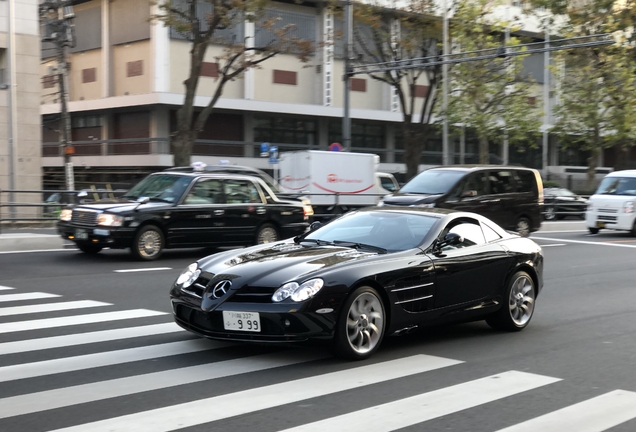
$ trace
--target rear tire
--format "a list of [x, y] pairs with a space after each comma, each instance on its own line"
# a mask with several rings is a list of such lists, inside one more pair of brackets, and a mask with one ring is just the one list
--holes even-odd
[[280, 240], [280, 236], [277, 229], [272, 224], [266, 223], [259, 228], [256, 237], [256, 245], [263, 244], [272, 243]]
[[524, 237], [529, 237], [531, 232], [531, 227], [532, 227], [531, 223], [529, 219], [525, 217], [520, 217], [517, 222], [515, 231], [521, 236]]
[[590, 234], [598, 234], [600, 230], [599, 228], [591, 227], [589, 228], [588, 229]]
[[487, 324], [493, 328], [498, 330], [511, 331], [519, 331], [525, 328], [529, 323], [533, 315], [536, 296], [536, 290], [534, 282], [528, 273], [520, 271], [513, 275], [508, 283], [503, 295], [502, 306], [499, 310], [486, 319]]
[[159, 228], [153, 225], [146, 225], [139, 230], [135, 236], [133, 244], [131, 246], [131, 252], [136, 259], [146, 261], [151, 261], [159, 258], [164, 248], [164, 238], [163, 234]]
[[94, 244], [77, 244], [77, 247], [83, 252], [90, 255], [95, 255], [99, 253], [103, 248], [104, 247]]
[[375, 289], [364, 285], [351, 293], [343, 304], [336, 325], [332, 348], [333, 353], [338, 357], [355, 360], [362, 360], [367, 358], [377, 351], [384, 337], [386, 321], [385, 309], [382, 299]]

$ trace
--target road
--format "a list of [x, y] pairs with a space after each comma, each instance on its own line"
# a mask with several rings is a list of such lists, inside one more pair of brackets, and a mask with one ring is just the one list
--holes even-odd
[[173, 326], [166, 292], [179, 271], [202, 255], [203, 250], [168, 251], [158, 262], [135, 263], [125, 251], [105, 251], [94, 258], [72, 250], [0, 255], [0, 432], [76, 431], [81, 432], [121, 430], [154, 432], [174, 430], [197, 431], [388, 431], [491, 431], [636, 431], [636, 319], [635, 267], [636, 239], [620, 233], [544, 232], [533, 235], [546, 254], [545, 287], [537, 301], [535, 315], [528, 329], [516, 334], [494, 332], [481, 322], [432, 329], [416, 334], [387, 339], [375, 357], [363, 362], [345, 362], [331, 357], [323, 350], [248, 346], [197, 339]]

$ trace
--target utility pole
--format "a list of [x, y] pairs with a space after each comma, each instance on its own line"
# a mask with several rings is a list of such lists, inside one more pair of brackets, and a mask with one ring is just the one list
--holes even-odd
[[[442, 152], [442, 164], [446, 166], [451, 164], [450, 157], [449, 138], [448, 111], [449, 81], [449, 65], [445, 62], [442, 66], [443, 101], [443, 110], [444, 114], [443, 121]], [[442, 1], [443, 13], [443, 55], [447, 57], [450, 53], [449, 42], [449, 32], [448, 11], [447, 0]]]
[[66, 190], [75, 191], [73, 165], [71, 157], [75, 150], [71, 144], [71, 123], [68, 108], [69, 93], [67, 84], [68, 72], [68, 64], [66, 60], [66, 48], [75, 46], [74, 29], [74, 20], [75, 16], [72, 5], [72, 0], [46, 0], [40, 4], [40, 16], [45, 21], [46, 33], [43, 38], [43, 42], [51, 42], [55, 44], [57, 61], [56, 74], [58, 78], [61, 105], [60, 122], [60, 146], [63, 151], [66, 183]]
[[353, 21], [352, 0], [346, 0], [345, 7], [345, 29], [344, 33], [345, 41], [345, 57], [344, 61], [345, 67], [345, 72], [343, 77], [344, 83], [344, 113], [342, 127], [342, 138], [344, 151], [351, 152], [351, 129], [350, 106], [351, 66], [351, 58], [353, 50]]

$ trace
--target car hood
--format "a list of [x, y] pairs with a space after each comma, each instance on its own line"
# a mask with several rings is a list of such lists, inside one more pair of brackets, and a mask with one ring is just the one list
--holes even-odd
[[261, 245], [239, 250], [234, 250], [210, 256], [200, 261], [198, 266], [212, 278], [210, 282], [225, 280], [232, 280], [232, 289], [239, 289], [244, 286], [277, 287], [284, 283], [291, 281], [302, 282], [312, 277], [319, 277], [327, 271], [339, 267], [345, 267], [367, 260], [372, 260], [380, 256], [375, 252], [368, 252], [340, 246], [320, 246], [309, 244], [297, 244], [292, 241], [286, 241], [265, 246]]
[[625, 202], [630, 201], [636, 200], [636, 196], [618, 195], [594, 195], [590, 197], [589, 202], [594, 205], [595, 208], [618, 209], [622, 209]]
[[99, 203], [83, 204], [76, 205], [72, 208], [79, 210], [90, 210], [102, 212], [121, 213], [132, 211], [135, 209], [142, 210], [171, 206], [171, 204], [157, 201], [156, 202], [152, 201], [144, 204], [137, 203], [139, 202], [120, 199], [121, 200], [114, 200], [100, 201]]
[[385, 205], [407, 206], [411, 206], [421, 204], [425, 204], [435, 202], [443, 194], [419, 194], [401, 193], [397, 193], [384, 197], [382, 200]]

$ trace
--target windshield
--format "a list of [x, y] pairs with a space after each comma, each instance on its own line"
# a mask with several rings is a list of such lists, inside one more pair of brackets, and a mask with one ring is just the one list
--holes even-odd
[[359, 249], [364, 249], [364, 245], [384, 249], [390, 252], [400, 251], [414, 248], [420, 245], [426, 235], [438, 219], [430, 216], [406, 213], [381, 211], [370, 211], [366, 212], [352, 212], [322, 227], [306, 236], [301, 242], [307, 240], [317, 242], [317, 241], [333, 243], [350, 243], [359, 244]]
[[595, 194], [614, 195], [636, 196], [636, 178], [626, 177], [606, 177], [601, 182]]
[[181, 176], [165, 174], [160, 175], [152, 175], [145, 178], [126, 193], [123, 198], [131, 199], [135, 200], [141, 197], [146, 197], [172, 203], [178, 201], [181, 197], [189, 184], [193, 178]]
[[445, 170], [434, 170], [428, 170], [421, 173], [412, 179], [400, 189], [400, 193], [434, 194], [445, 194], [467, 173], [463, 171]]

